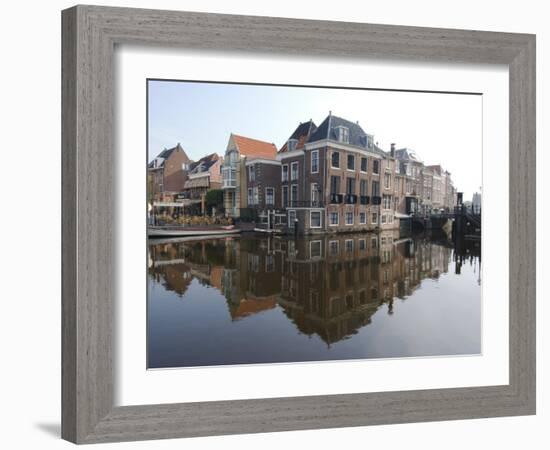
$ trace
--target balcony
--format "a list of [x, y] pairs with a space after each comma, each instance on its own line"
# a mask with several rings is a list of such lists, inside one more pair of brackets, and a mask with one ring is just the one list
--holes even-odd
[[363, 205], [368, 205], [370, 202], [370, 197], [366, 195], [361, 195], [360, 198], [360, 204]]
[[230, 166], [225, 166], [227, 167], [222, 167], [222, 189], [232, 189], [236, 188], [237, 184], [236, 170], [235, 168]]
[[346, 194], [345, 197], [345, 203], [348, 204], [356, 204], [357, 202], [357, 195], [353, 194]]
[[333, 204], [341, 204], [343, 201], [343, 195], [341, 194], [337, 194], [331, 193], [330, 196], [330, 203]]
[[324, 202], [317, 200], [310, 201], [308, 200], [290, 200], [286, 206], [288, 208], [323, 208], [324, 206]]
[[382, 197], [378, 196], [373, 196], [372, 199], [372, 204], [375, 205], [381, 205], [382, 199]]

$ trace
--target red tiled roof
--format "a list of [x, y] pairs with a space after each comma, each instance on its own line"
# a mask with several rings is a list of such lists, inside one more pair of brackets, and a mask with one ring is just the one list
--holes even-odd
[[255, 159], [259, 158], [276, 160], [277, 150], [275, 144], [246, 137], [233, 134], [233, 138], [235, 143], [238, 148], [241, 155], [246, 156], [250, 159]]

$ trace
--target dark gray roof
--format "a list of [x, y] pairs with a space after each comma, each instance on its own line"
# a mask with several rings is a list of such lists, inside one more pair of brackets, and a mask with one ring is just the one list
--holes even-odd
[[207, 171], [219, 158], [218, 154], [213, 153], [206, 156], [195, 162], [191, 163], [189, 169], [191, 173], [199, 173], [199, 168], [203, 169], [200, 171]]
[[175, 147], [168, 149], [166, 149], [166, 148], [162, 151], [148, 164], [148, 168], [155, 168], [154, 161], [158, 158], [163, 158], [164, 161], [162, 161], [156, 168], [160, 168], [164, 167], [164, 162], [165, 160], [169, 158], [172, 153], [179, 148], [183, 151], [183, 149], [180, 144], [179, 142]]
[[279, 151], [283, 152], [287, 151], [288, 141], [292, 139], [299, 141], [303, 137], [305, 137], [304, 143], [308, 141], [309, 136], [317, 130], [317, 127], [311, 118], [310, 120], [299, 124], [298, 126], [288, 139], [283, 145]]
[[301, 123], [296, 129], [289, 139], [298, 139], [303, 136], [308, 136], [312, 134], [317, 128], [314, 122], [310, 119], [309, 121]]
[[415, 153], [414, 151], [408, 148], [401, 148], [403, 149], [399, 149], [395, 150], [395, 157], [400, 160], [410, 160], [414, 161], [421, 162], [421, 161]]
[[370, 148], [368, 145], [367, 134], [358, 123], [349, 121], [340, 117], [330, 114], [326, 119], [322, 122], [313, 134], [309, 137], [308, 142], [313, 142], [327, 139], [329, 140], [338, 141], [337, 127], [347, 127], [349, 131], [349, 145], [366, 149], [385, 156], [385, 152], [374, 144]]

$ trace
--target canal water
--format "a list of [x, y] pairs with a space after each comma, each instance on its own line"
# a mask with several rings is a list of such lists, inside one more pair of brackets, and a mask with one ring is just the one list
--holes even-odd
[[378, 234], [344, 234], [305, 238], [259, 236], [252, 234], [237, 237], [174, 242], [150, 241], [148, 276], [148, 368], [160, 368], [240, 364], [479, 354], [481, 350], [481, 320], [480, 255], [478, 242], [458, 249], [445, 239], [425, 236], [401, 237], [392, 231]]

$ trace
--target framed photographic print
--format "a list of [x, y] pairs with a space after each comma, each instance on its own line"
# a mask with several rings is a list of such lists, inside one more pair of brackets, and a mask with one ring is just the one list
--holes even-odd
[[63, 438], [78, 443], [185, 437], [530, 414], [535, 412], [535, 41], [533, 35], [86, 6], [63, 10]]

